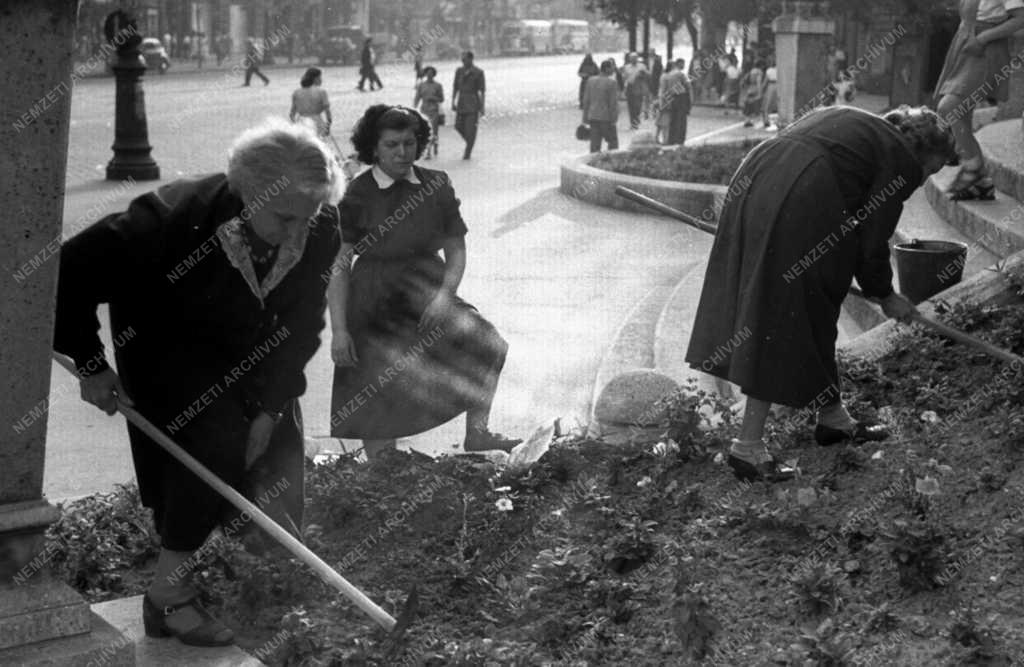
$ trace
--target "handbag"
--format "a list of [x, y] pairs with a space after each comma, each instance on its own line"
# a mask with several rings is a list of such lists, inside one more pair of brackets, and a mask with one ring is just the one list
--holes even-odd
[[443, 113], [439, 113], [437, 117], [438, 121], [438, 126], [444, 126], [446, 122], [445, 114]]
[[589, 125], [580, 123], [577, 127], [575, 133], [576, 139], [582, 141], [589, 141], [591, 134], [591, 129]]

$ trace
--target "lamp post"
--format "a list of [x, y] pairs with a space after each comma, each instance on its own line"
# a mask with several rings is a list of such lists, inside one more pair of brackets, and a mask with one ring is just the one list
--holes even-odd
[[141, 79], [146, 69], [145, 62], [138, 49], [141, 39], [135, 19], [123, 11], [118, 10], [109, 14], [103, 26], [108, 42], [113, 43], [117, 50], [117, 60], [113, 67], [116, 79], [115, 118], [115, 139], [112, 148], [114, 155], [106, 167], [106, 180], [123, 180], [130, 177], [136, 180], [156, 180], [160, 178], [159, 168], [150, 155], [152, 148], [148, 140], [148, 128]]

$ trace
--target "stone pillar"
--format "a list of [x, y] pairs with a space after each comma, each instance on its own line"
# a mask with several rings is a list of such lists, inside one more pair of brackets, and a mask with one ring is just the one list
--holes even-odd
[[7, 214], [0, 228], [0, 305], [0, 443], [0, 664], [37, 665], [134, 664], [134, 645], [93, 613], [77, 593], [50, 575], [47, 564], [53, 555], [45, 548], [44, 531], [59, 513], [42, 495], [47, 403], [49, 392], [54, 301], [58, 264], [55, 258], [61, 237], [70, 112], [72, 49], [78, 3], [67, 0], [8, 0], [0, 5], [0, 39], [6, 55], [0, 59], [0, 88], [5, 92], [0, 112], [0, 205]]
[[776, 64], [778, 72], [779, 124], [785, 126], [822, 102], [822, 92], [829, 82], [827, 48], [835, 30], [835, 23], [821, 14], [821, 6], [816, 2], [783, 2], [783, 13], [773, 21], [772, 28], [775, 35]]

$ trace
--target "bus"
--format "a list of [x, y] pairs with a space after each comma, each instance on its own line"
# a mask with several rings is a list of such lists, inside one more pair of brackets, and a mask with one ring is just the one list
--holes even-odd
[[554, 50], [563, 53], [582, 53], [590, 51], [590, 35], [591, 31], [589, 23], [585, 20], [563, 19], [556, 19], [551, 22], [551, 36]]
[[553, 51], [551, 37], [552, 23], [546, 20], [524, 19], [520, 20], [507, 21], [503, 26], [501, 37], [501, 50], [503, 55], [529, 55], [549, 53]]

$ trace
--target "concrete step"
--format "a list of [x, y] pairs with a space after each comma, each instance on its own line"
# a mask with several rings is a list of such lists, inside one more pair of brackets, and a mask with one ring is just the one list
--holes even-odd
[[603, 358], [596, 374], [590, 402], [591, 414], [602, 390], [611, 379], [624, 372], [641, 368], [650, 369], [655, 366], [654, 347], [657, 325], [665, 304], [680, 280], [680, 273], [668, 274], [645, 295], [628, 314], [619, 328]]
[[1019, 202], [1024, 202], [1024, 130], [1020, 119], [1015, 119], [989, 124], [976, 133], [997, 188]]
[[1020, 201], [1002, 191], [997, 192], [995, 201], [970, 201], [956, 202], [949, 199], [946, 191], [955, 177], [957, 168], [949, 167], [930, 177], [923, 188], [927, 199], [940, 216], [965, 237], [969, 245], [976, 250], [984, 250], [999, 258], [1003, 258], [1024, 249], [1024, 209]]
[[[127, 640], [134, 642], [136, 665], [148, 667], [176, 667], [182, 665], [193, 667], [259, 667], [265, 664], [237, 646], [207, 648], [186, 646], [174, 638], [159, 639], [146, 637], [142, 620], [142, 596], [134, 596], [91, 605], [92, 611], [107, 623], [121, 632]], [[269, 654], [275, 647], [257, 647], [256, 651], [263, 650]]]

